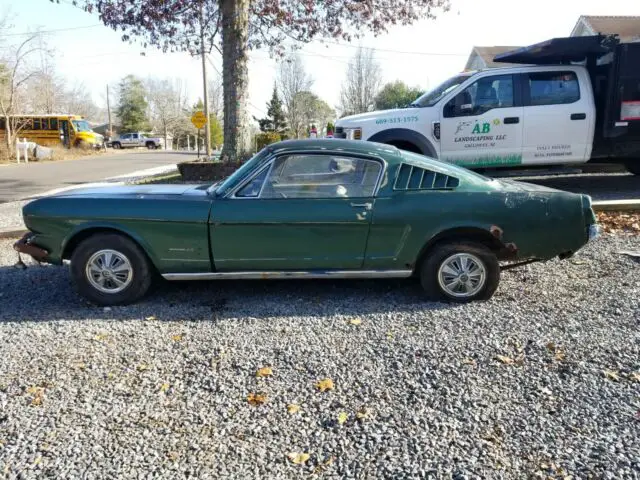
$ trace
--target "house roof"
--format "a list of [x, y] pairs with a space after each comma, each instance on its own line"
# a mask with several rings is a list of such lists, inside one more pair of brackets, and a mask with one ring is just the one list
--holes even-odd
[[516, 46], [474, 46], [465, 69], [469, 69], [474, 56], [478, 56], [484, 60], [486, 67], [499, 67], [506, 65], [503, 63], [493, 62], [496, 55], [521, 48]]
[[581, 16], [573, 30], [572, 35], [581, 24], [586, 24], [592, 30], [593, 34], [619, 34], [621, 42], [640, 41], [640, 16]]

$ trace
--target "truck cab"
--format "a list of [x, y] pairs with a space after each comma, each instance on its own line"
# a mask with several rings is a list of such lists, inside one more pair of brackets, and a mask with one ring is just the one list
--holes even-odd
[[342, 118], [336, 124], [336, 137], [367, 140], [385, 143], [470, 168], [580, 164], [591, 160], [624, 162], [632, 172], [640, 162], [640, 122], [640, 67], [640, 44], [619, 44], [614, 37], [595, 36], [554, 39], [498, 56], [496, 60], [516, 65], [458, 74], [419, 98], [406, 108], [368, 113]]

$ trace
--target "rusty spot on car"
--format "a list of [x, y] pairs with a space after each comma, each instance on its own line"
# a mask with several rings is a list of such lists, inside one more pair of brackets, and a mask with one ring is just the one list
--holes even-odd
[[496, 238], [501, 239], [503, 234], [503, 230], [499, 227], [495, 225], [492, 225], [489, 230], [492, 236], [493, 236]]

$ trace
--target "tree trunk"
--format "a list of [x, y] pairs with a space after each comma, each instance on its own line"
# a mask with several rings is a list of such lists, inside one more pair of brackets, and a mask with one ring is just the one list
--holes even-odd
[[222, 156], [226, 161], [236, 161], [244, 150], [243, 137], [245, 123], [246, 102], [248, 94], [248, 26], [249, 0], [219, 0], [222, 19], [223, 78], [224, 102], [224, 144]]

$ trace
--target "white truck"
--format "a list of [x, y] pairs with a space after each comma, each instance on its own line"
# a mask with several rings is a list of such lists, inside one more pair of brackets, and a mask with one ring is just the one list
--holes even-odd
[[128, 133], [119, 135], [116, 139], [111, 142], [111, 146], [115, 149], [128, 148], [145, 147], [151, 150], [154, 149], [158, 149], [162, 148], [163, 143], [161, 138], [157, 137], [149, 137], [139, 131], [134, 133]]
[[480, 169], [513, 166], [577, 165], [591, 161], [600, 163], [611, 162], [624, 164], [630, 172], [640, 176], [640, 43], [621, 44], [616, 36], [598, 36], [557, 38], [497, 56], [494, 60], [513, 64], [505, 67], [462, 73], [449, 79], [405, 108], [367, 113], [345, 117], [336, 122], [335, 137], [384, 143], [470, 168]]

